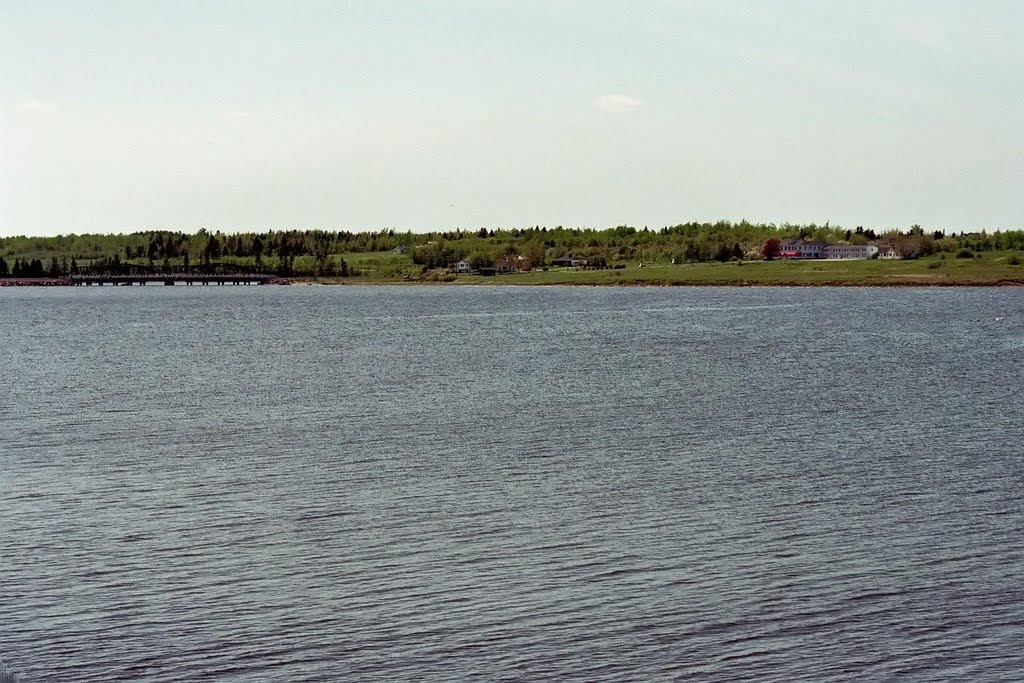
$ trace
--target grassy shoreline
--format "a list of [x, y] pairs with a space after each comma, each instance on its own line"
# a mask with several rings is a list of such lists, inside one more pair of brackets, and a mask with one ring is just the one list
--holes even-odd
[[[488, 276], [464, 274], [452, 275], [443, 270], [425, 271], [400, 257], [368, 253], [347, 255], [358, 267], [358, 275], [347, 277], [328, 276], [324, 277], [303, 276], [280, 278], [278, 283], [333, 285], [450, 285], [549, 286], [694, 286], [879, 287], [1024, 286], [1024, 269], [1020, 251], [984, 252], [972, 258], [958, 258], [945, 254], [912, 260], [836, 260], [713, 262], [676, 264], [662, 263], [629, 264], [624, 268], [593, 270], [561, 268]], [[56, 286], [72, 284], [68, 278], [0, 278], [0, 286]]]
[[1024, 286], [1024, 265], [1015, 264], [1012, 252], [992, 252], [970, 259], [935, 256], [914, 260], [785, 261], [726, 263], [659, 264], [602, 270], [554, 269], [491, 276], [459, 275], [451, 279], [440, 278], [432, 273], [405, 278], [375, 277], [370, 273], [357, 277], [292, 278], [291, 282], [315, 284], [401, 284], [602, 286], [821, 286], [834, 287], [858, 286], [871, 287], [970, 286]]

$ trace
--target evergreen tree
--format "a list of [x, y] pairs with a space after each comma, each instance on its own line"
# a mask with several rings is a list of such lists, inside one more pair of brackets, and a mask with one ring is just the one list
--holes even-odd
[[9, 266], [5, 259], [0, 255], [0, 277], [5, 277], [3, 278], [9, 277], [10, 273], [9, 270]]
[[221, 246], [219, 241], [216, 236], [211, 235], [204, 250], [204, 262], [208, 264], [215, 259], [219, 259], [221, 255]]

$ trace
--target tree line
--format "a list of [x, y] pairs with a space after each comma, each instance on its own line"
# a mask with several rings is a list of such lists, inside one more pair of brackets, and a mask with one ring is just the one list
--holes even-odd
[[58, 278], [67, 276], [78, 272], [77, 262], [73, 258], [70, 263], [64, 258], [51, 257], [48, 267], [43, 262], [39, 259], [25, 259], [15, 258], [11, 264], [2, 256], [0, 256], [0, 278]]
[[804, 225], [718, 221], [686, 223], [654, 229], [622, 225], [606, 229], [532, 227], [508, 229], [449, 230], [418, 233], [385, 230], [373, 232], [334, 231], [314, 229], [235, 233], [204, 230], [193, 233], [165, 230], [143, 231], [126, 234], [96, 234], [0, 238], [0, 277], [34, 277], [70, 275], [79, 270], [114, 270], [128, 268], [207, 268], [214, 264], [249, 268], [286, 275], [349, 275], [355, 272], [343, 255], [392, 251], [424, 269], [443, 268], [463, 259], [478, 267], [511, 258], [530, 267], [541, 267], [570, 254], [600, 267], [632, 262], [694, 262], [740, 260], [760, 257], [761, 247], [769, 239], [799, 238], [834, 243], [861, 244], [877, 240], [890, 242], [906, 256], [959, 251], [1024, 250], [1024, 230], [963, 232], [954, 234], [914, 225], [905, 230], [881, 230], [810, 224]]

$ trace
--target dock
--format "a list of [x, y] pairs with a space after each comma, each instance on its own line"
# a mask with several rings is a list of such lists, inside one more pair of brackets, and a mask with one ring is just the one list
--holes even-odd
[[273, 275], [262, 273], [224, 273], [173, 272], [167, 273], [103, 274], [78, 274], [70, 276], [70, 283], [76, 286], [126, 286], [154, 284], [170, 285], [264, 285], [275, 279]]

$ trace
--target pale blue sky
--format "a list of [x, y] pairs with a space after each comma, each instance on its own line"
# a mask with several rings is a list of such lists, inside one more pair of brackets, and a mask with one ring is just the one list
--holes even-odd
[[214, 228], [236, 230], [299, 227], [414, 230], [542, 225], [605, 227], [623, 223], [656, 227], [690, 220], [741, 219], [893, 227], [964, 229], [1024, 228], [1024, 1], [791, 1], [577, 0], [298, 1], [284, 2], [191, 0], [71, 1], [5, 0], [0, 10], [0, 234]]

